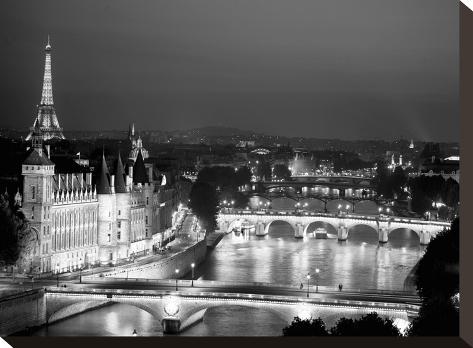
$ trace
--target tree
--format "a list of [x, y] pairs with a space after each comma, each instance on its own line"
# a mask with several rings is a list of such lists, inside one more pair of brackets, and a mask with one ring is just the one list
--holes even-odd
[[235, 181], [237, 186], [244, 186], [242, 185], [250, 184], [252, 175], [250, 169], [246, 166], [242, 166], [236, 171], [235, 176]]
[[459, 336], [459, 312], [450, 299], [438, 300], [428, 300], [423, 303], [416, 318], [412, 322], [408, 329], [408, 336]]
[[22, 212], [11, 205], [7, 197], [0, 195], [0, 234], [1, 238], [0, 249], [0, 262], [6, 265], [13, 265], [17, 262], [22, 250], [20, 240], [27, 227], [27, 222]]
[[283, 335], [286, 336], [328, 336], [328, 332], [326, 328], [325, 324], [321, 318], [313, 319], [301, 319], [295, 316], [291, 324], [283, 329]]
[[390, 178], [390, 190], [397, 194], [398, 198], [403, 192], [403, 189], [407, 183], [407, 177], [404, 172], [404, 171], [401, 166], [397, 166], [394, 171], [391, 177]]
[[386, 197], [387, 198], [391, 198], [391, 194], [389, 186], [389, 180], [390, 174], [388, 169], [384, 161], [378, 161], [377, 163], [376, 174], [374, 180], [375, 185], [377, 194], [381, 196], [382, 195]]
[[409, 329], [409, 335], [448, 336], [455, 336], [459, 334], [459, 313], [452, 300], [459, 292], [459, 220], [458, 218], [453, 221], [450, 229], [440, 233], [434, 238], [430, 242], [425, 253], [419, 262], [415, 273], [417, 289], [422, 301], [418, 317], [414, 319]]
[[256, 168], [256, 176], [263, 180], [263, 178], [266, 180], [270, 180], [272, 175], [272, 172], [270, 164], [266, 160], [262, 159], [260, 159], [258, 164]]
[[376, 312], [372, 312], [356, 320], [344, 318], [339, 319], [335, 326], [331, 328], [330, 333], [335, 336], [400, 336], [399, 330], [391, 319], [387, 318], [381, 318]]
[[275, 179], [289, 180], [291, 177], [291, 172], [286, 165], [282, 164], [276, 164], [273, 169], [273, 175], [277, 178]]
[[428, 300], [433, 298], [442, 299], [448, 299], [459, 292], [459, 274], [458, 270], [459, 260], [459, 217], [451, 223], [451, 228], [436, 235], [430, 242], [423, 256], [420, 260], [415, 274], [417, 290], [423, 300]]
[[207, 183], [198, 181], [193, 184], [189, 197], [190, 199], [189, 206], [195, 214], [203, 224], [203, 227], [209, 231], [213, 231], [217, 226], [216, 216], [218, 212], [219, 208], [218, 209], [219, 203], [218, 196], [215, 187]]

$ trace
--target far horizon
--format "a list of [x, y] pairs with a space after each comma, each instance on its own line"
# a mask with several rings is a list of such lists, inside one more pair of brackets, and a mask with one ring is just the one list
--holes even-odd
[[[292, 3], [275, 0], [269, 8], [253, 1], [185, 3], [141, 2], [131, 8], [121, 1], [103, 2], [92, 12], [88, 4], [81, 2], [66, 7], [58, 0], [48, 0], [43, 2], [2, 2], [1, 12], [11, 14], [0, 22], [4, 53], [0, 58], [0, 68], [7, 83], [1, 85], [3, 115], [0, 126], [27, 128], [33, 124], [40, 96], [47, 36], [51, 34], [54, 103], [60, 125], [65, 131], [77, 129], [90, 130], [114, 127], [125, 130], [130, 122], [138, 123], [140, 129], [178, 130], [215, 126], [227, 126], [280, 136], [343, 140], [412, 138], [424, 141], [459, 142], [458, 71], [458, 5], [454, 2], [437, 2], [435, 6], [423, 0], [403, 4], [370, 0], [331, 2], [325, 1]], [[83, 17], [92, 25], [84, 26]]]

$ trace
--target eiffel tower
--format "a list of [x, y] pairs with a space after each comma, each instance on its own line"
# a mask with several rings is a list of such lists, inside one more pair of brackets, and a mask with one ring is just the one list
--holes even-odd
[[30, 140], [34, 132], [42, 134], [43, 141], [53, 139], [65, 139], [58, 121], [55, 110], [53, 100], [52, 85], [51, 62], [51, 46], [48, 35], [48, 42], [45, 48], [45, 64], [43, 84], [42, 95], [40, 105], [38, 105], [38, 110], [36, 118], [33, 125], [30, 129], [30, 132], [26, 138], [26, 140]]

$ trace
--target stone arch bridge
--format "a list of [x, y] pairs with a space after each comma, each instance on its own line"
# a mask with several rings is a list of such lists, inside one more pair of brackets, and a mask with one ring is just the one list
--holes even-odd
[[400, 229], [408, 229], [414, 231], [419, 237], [421, 245], [427, 245], [436, 234], [450, 227], [450, 223], [439, 221], [428, 221], [420, 219], [408, 218], [392, 216], [381, 216], [341, 213], [319, 213], [309, 212], [299, 213], [267, 210], [263, 211], [241, 210], [233, 210], [228, 212], [224, 211], [219, 214], [218, 219], [219, 230], [226, 232], [230, 232], [239, 226], [244, 222], [248, 225], [253, 225], [257, 236], [264, 236], [269, 232], [269, 228], [272, 223], [276, 221], [282, 221], [292, 225], [296, 238], [302, 238], [306, 236], [308, 227], [311, 223], [320, 222], [328, 224], [334, 227], [337, 232], [338, 240], [343, 241], [347, 239], [352, 228], [359, 225], [364, 225], [373, 228], [378, 234], [379, 242], [384, 243], [388, 241], [389, 234], [395, 230]]
[[346, 300], [330, 298], [313, 298], [307, 299], [288, 296], [263, 295], [242, 293], [180, 292], [149, 290], [99, 289], [82, 289], [66, 290], [58, 288], [50, 288], [45, 290], [46, 306], [46, 323], [51, 324], [55, 322], [81, 313], [117, 303], [130, 305], [141, 309], [149, 313], [161, 323], [166, 333], [166, 322], [178, 322], [177, 327], [168, 331], [178, 332], [204, 318], [206, 309], [222, 306], [241, 306], [269, 310], [288, 324], [297, 316], [301, 318], [322, 317], [327, 324], [333, 324], [342, 314], [346, 317], [355, 317], [375, 311], [381, 316], [394, 319], [398, 318], [407, 321], [412, 317], [416, 315], [419, 307], [417, 303]]

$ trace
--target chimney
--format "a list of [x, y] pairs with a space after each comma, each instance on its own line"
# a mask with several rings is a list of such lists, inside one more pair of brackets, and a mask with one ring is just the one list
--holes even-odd
[[133, 166], [129, 166], [129, 177], [133, 179]]
[[59, 173], [57, 176], [58, 188], [58, 190], [61, 190], [61, 176]]
[[48, 144], [46, 145], [45, 145], [47, 153], [47, 156], [49, 160], [50, 158], [50, 145]]
[[83, 189], [84, 185], [84, 173], [80, 173], [80, 186], [81, 190]]
[[69, 176], [66, 172], [65, 177], [66, 180], [65, 181], [65, 186], [66, 190], [69, 190]]
[[91, 186], [92, 182], [92, 174], [91, 172], [87, 172], [86, 175], [86, 184], [87, 186]]
[[153, 180], [153, 167], [151, 166], [149, 167], [148, 168], [148, 181], [151, 183]]
[[110, 175], [110, 184], [111, 192], [114, 193], [115, 193], [115, 175]]

